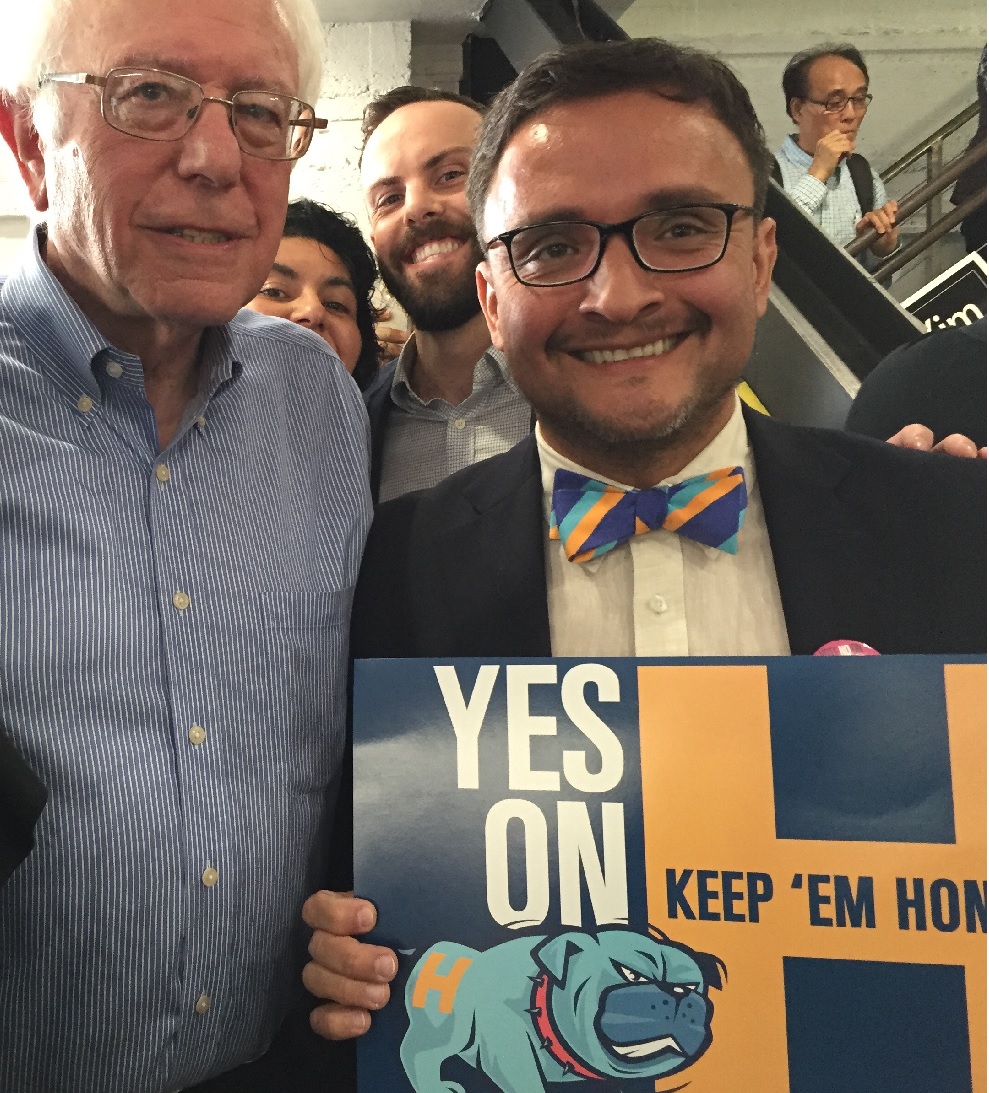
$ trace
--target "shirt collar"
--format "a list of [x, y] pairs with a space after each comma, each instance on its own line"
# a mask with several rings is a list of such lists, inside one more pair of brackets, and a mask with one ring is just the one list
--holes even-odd
[[781, 147], [780, 151], [785, 158], [796, 165], [804, 169], [810, 166], [814, 158], [802, 149], [797, 142], [795, 136], [791, 134], [786, 137]]
[[45, 225], [39, 225], [32, 233], [16, 267], [2, 287], [4, 310], [17, 321], [18, 332], [31, 351], [39, 368], [56, 387], [75, 397], [85, 393], [98, 400], [100, 393], [92, 368], [94, 358], [113, 347], [72, 299], [41, 258], [40, 247], [44, 239]]
[[[407, 409], [413, 406], [425, 405], [412, 389], [409, 380], [409, 376], [413, 369], [417, 355], [414, 332], [405, 343], [397, 359], [391, 385], [391, 397], [396, 406]], [[472, 396], [480, 391], [492, 388], [504, 382], [514, 386], [504, 355], [493, 347], [489, 347], [475, 365], [472, 381]]]
[[[754, 486], [754, 464], [740, 401], [736, 394], [734, 408], [730, 419], [714, 439], [692, 460], [676, 474], [663, 480], [656, 485], [673, 485], [694, 476], [727, 466], [743, 466], [749, 490]], [[541, 475], [547, 514], [550, 506], [556, 469], [566, 469], [624, 489], [632, 488], [625, 483], [615, 481], [579, 465], [557, 452], [545, 440], [540, 425], [536, 425], [535, 433], [541, 468]]]
[[[728, 422], [708, 446], [675, 475], [662, 480], [658, 485], [672, 485], [698, 474], [728, 466], [742, 466], [749, 495], [753, 494], [756, 488], [754, 465], [740, 400], [736, 393], [733, 412]], [[537, 422], [535, 434], [541, 469], [544, 503], [544, 519], [549, 527], [555, 473], [557, 469], [566, 469], [624, 489], [632, 487], [600, 475], [571, 461], [551, 448], [544, 438], [540, 427]], [[595, 573], [606, 559], [602, 556], [585, 561], [580, 568], [589, 575]]]
[[[143, 382], [143, 372], [138, 358], [113, 346], [96, 327], [57, 279], [42, 258], [40, 249], [45, 237], [45, 227], [42, 223], [32, 232], [15, 269], [0, 290], [5, 312], [16, 319], [19, 333], [31, 351], [38, 369], [74, 403], [83, 393], [99, 403], [103, 394], [94, 372], [106, 366], [107, 357], [115, 360], [129, 373]], [[241, 364], [233, 357], [233, 343], [229, 329], [224, 326], [205, 330], [200, 349], [201, 365], [198, 404], [204, 404], [222, 383], [240, 376]]]

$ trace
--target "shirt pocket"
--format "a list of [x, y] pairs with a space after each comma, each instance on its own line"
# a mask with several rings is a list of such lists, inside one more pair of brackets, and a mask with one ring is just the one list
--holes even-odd
[[291, 791], [304, 795], [322, 794], [334, 774], [342, 755], [345, 732], [349, 616], [353, 589], [312, 591], [281, 591], [273, 593], [270, 616], [269, 643], [272, 654], [271, 672], [280, 710], [280, 767]]

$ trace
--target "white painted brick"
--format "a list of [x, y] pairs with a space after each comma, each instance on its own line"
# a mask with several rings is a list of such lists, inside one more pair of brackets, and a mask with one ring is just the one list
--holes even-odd
[[412, 30], [409, 22], [382, 22], [359, 24], [331, 24], [326, 27], [324, 80], [317, 111], [330, 122], [326, 131], [316, 134], [309, 151], [293, 171], [291, 197], [309, 197], [355, 217], [363, 230], [367, 229], [357, 164], [360, 146], [360, 122], [365, 104], [372, 98], [411, 79]]

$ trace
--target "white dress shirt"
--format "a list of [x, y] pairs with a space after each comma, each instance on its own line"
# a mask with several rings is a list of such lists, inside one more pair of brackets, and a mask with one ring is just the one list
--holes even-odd
[[790, 651], [771, 549], [752, 456], [740, 403], [736, 400], [734, 414], [719, 435], [678, 474], [657, 484], [670, 485], [722, 467], [743, 466], [748, 494], [748, 504], [735, 556], [662, 529], [640, 534], [601, 557], [580, 564], [568, 561], [561, 541], [548, 539], [548, 526], [555, 470], [565, 468], [628, 489], [566, 459], [550, 447], [537, 425], [536, 437], [541, 467], [547, 525], [546, 568], [552, 654], [556, 657], [619, 656], [755, 656], [788, 655]]

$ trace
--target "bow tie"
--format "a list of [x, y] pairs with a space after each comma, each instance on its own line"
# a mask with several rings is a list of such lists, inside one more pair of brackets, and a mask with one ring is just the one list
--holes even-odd
[[747, 496], [742, 467], [737, 466], [713, 471], [670, 486], [627, 490], [563, 469], [555, 472], [549, 538], [562, 541], [568, 560], [579, 563], [599, 557], [637, 534], [662, 528], [731, 554], [737, 553], [737, 536], [743, 522]]

